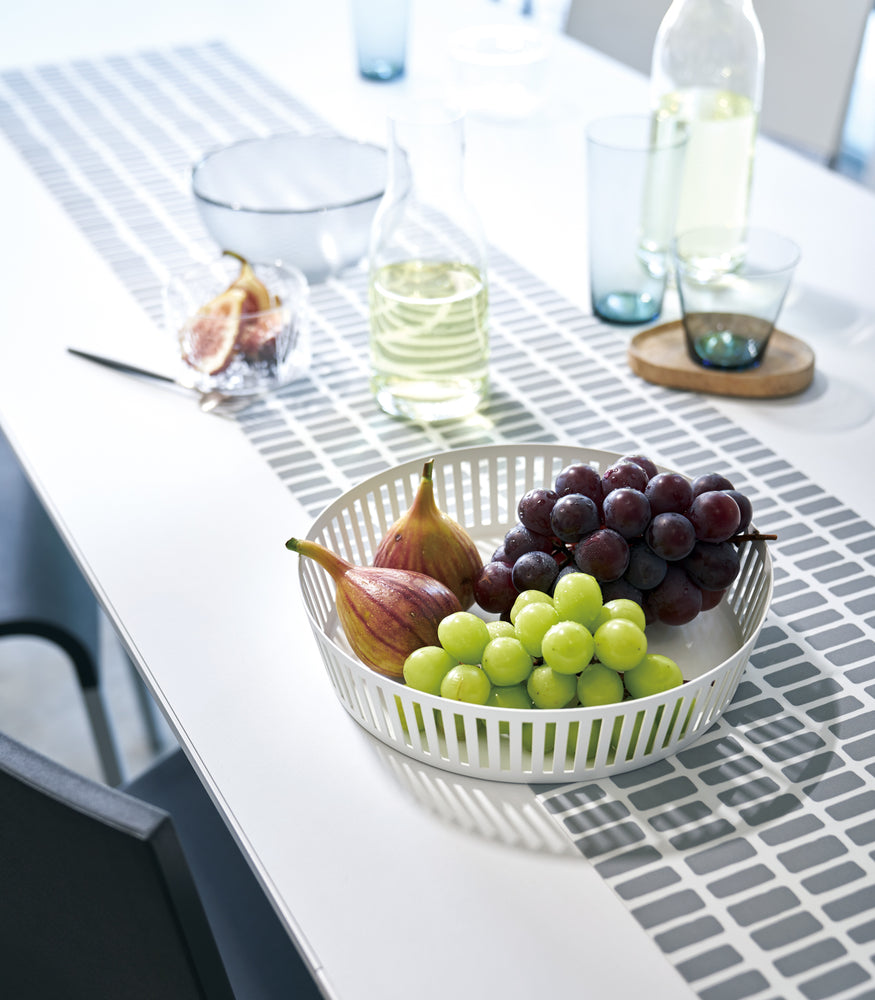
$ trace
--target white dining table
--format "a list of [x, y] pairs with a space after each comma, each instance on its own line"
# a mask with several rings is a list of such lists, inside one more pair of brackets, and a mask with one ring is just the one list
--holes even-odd
[[[244, 422], [200, 412], [189, 393], [89, 365], [65, 352], [72, 345], [165, 371], [172, 367], [172, 340], [142, 302], [137, 284], [89, 231], [89, 211], [52, 190], [53, 176], [79, 181], [88, 163], [61, 151], [47, 173], [36, 169], [40, 148], [52, 149], [58, 121], [76, 126], [89, 109], [68, 104], [51, 81], [58, 66], [147, 163], [156, 155], [85, 71], [95, 67], [117, 83], [130, 65], [161, 83], [162, 64], [142, 54], [173, 52], [170, 68], [203, 51], [230, 66], [229, 52], [275, 86], [273, 112], [283, 115], [283, 90], [339, 132], [383, 143], [387, 108], [410, 93], [444, 91], [452, 80], [448, 34], [466, 24], [516, 17], [507, 6], [479, 0], [413, 0], [408, 73], [392, 85], [366, 82], [357, 75], [347, 2], [158, 0], [131, 6], [93, 0], [7, 4], [0, 18], [0, 100], [30, 131], [0, 130], [3, 238], [0, 242], [0, 424], [165, 717], [212, 795], [328, 997], [345, 1000], [558, 996], [680, 998], [706, 995], [730, 976], [717, 963], [699, 980], [669, 947], [637, 906], [552, 817], [539, 788], [454, 775], [408, 761], [364, 732], [343, 710], [322, 667], [301, 599], [297, 560], [283, 542], [308, 531], [318, 499], [295, 490]], [[780, 324], [816, 352], [815, 382], [797, 397], [762, 401], [679, 393], [769, 448], [800, 481], [822, 486], [859, 521], [875, 523], [872, 459], [875, 436], [875, 195], [763, 137], [755, 161], [751, 219], [795, 237], [804, 254]], [[491, 246], [582, 315], [589, 316], [583, 128], [600, 114], [646, 109], [647, 80], [574, 41], [554, 35], [543, 107], [524, 118], [504, 120], [472, 115], [467, 125], [467, 182]], [[131, 166], [97, 135], [87, 150], [107, 166], [107, 188], [88, 180], [91, 202], [125, 231], [124, 205], [107, 208], [109, 178]], [[323, 477], [337, 488], [373, 462], [372, 413], [363, 412], [361, 437]], [[281, 404], [310, 476], [319, 474], [319, 425], [296, 414], [293, 393]], [[800, 979], [769, 969], [769, 985], [736, 996], [788, 996]], [[731, 946], [750, 963], [771, 957], [738, 922]], [[263, 129], [240, 100], [212, 140], [243, 126]], [[667, 866], [666, 896], [696, 870], [680, 860]], [[858, 624], [871, 642], [873, 611], [863, 606]], [[186, 196], [184, 163], [167, 180]], [[854, 863], [871, 866], [871, 843], [863, 843]], [[840, 997], [864, 995], [850, 978]], [[872, 566], [873, 549], [862, 547], [859, 563]], [[679, 315], [670, 293], [663, 320]], [[172, 229], [160, 202], [147, 205]], [[332, 382], [324, 357], [320, 385]], [[863, 718], [873, 697], [860, 693]], [[220, 108], [201, 111], [217, 123]]]

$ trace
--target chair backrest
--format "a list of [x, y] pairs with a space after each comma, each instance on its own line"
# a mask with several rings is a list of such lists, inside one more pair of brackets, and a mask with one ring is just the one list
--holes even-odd
[[122, 998], [136, 1000], [170, 996], [176, 1000], [233, 1000], [233, 994], [188, 865], [168, 814], [128, 795], [86, 779], [0, 734], [0, 980], [4, 997]]
[[[763, 31], [765, 54], [764, 91], [760, 127], [765, 134], [829, 161], [838, 154], [849, 100], [867, 22], [873, 10], [873, 0], [754, 0], [754, 7]], [[571, 0], [565, 33], [648, 75], [651, 69], [651, 54], [657, 30], [671, 0]]]

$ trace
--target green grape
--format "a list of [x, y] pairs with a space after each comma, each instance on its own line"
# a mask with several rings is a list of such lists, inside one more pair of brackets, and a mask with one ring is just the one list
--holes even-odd
[[536, 708], [544, 709], [557, 709], [566, 707], [576, 694], [577, 679], [574, 675], [558, 673], [547, 666], [543, 665], [534, 668], [527, 682], [527, 690]]
[[527, 691], [525, 682], [508, 686], [493, 686], [486, 704], [492, 706], [504, 709], [519, 709], [530, 710], [534, 708], [533, 702]]
[[462, 663], [452, 666], [443, 679], [440, 692], [441, 696], [453, 700], [482, 705], [486, 704], [491, 691], [491, 684], [488, 677], [479, 666]]
[[442, 680], [451, 667], [459, 661], [439, 646], [426, 646], [415, 650], [407, 656], [403, 666], [403, 676], [408, 686], [433, 695], [439, 695]]
[[[404, 735], [409, 737], [410, 733], [408, 720], [402, 703], [400, 697], [396, 695], [395, 702]], [[425, 732], [425, 723], [421, 707], [418, 703], [414, 703], [414, 713], [416, 725], [420, 732]]]
[[[544, 750], [545, 754], [553, 753], [555, 749], [556, 733], [556, 724], [551, 722], [545, 726], [544, 735]], [[579, 736], [579, 723], [574, 721], [569, 726], [566, 744], [566, 754], [573, 754]], [[534, 746], [534, 727], [529, 723], [523, 723], [523, 748], [532, 753]]]
[[[464, 718], [459, 714], [454, 714], [454, 726], [457, 737], [460, 742], [466, 740], [467, 736]], [[478, 718], [476, 721], [476, 730], [477, 738], [484, 736], [486, 731], [484, 720]]]
[[578, 674], [590, 663], [594, 654], [594, 640], [592, 634], [582, 625], [573, 621], [561, 621], [549, 629], [544, 636], [541, 644], [542, 656], [546, 664], [557, 672], [567, 674]]
[[[522, 710], [532, 710], [534, 706], [532, 700], [527, 691], [525, 683], [501, 687], [493, 687], [486, 705], [497, 707], [503, 709]], [[522, 730], [522, 744], [527, 749], [531, 750], [531, 723], [523, 723]], [[508, 722], [499, 722], [499, 734], [509, 737], [510, 731], [510, 726]]]
[[618, 703], [622, 701], [624, 696], [623, 682], [619, 674], [614, 670], [594, 661], [582, 671], [577, 679], [577, 693], [581, 706], [588, 707]]
[[479, 664], [485, 647], [490, 640], [489, 632], [485, 621], [471, 612], [461, 611], [448, 615], [438, 624], [438, 639], [445, 650], [459, 661], [468, 664]]
[[486, 625], [491, 639], [502, 637], [515, 637], [515, 632], [513, 624], [511, 622], [498, 619], [486, 622]]
[[595, 627], [602, 605], [602, 592], [597, 580], [589, 574], [580, 572], [567, 574], [558, 581], [554, 589], [553, 600], [561, 620], [575, 621], [591, 630]]
[[503, 687], [518, 684], [528, 679], [533, 667], [532, 657], [517, 637], [499, 637], [490, 641], [484, 649], [482, 660], [482, 668], [492, 684]]
[[631, 734], [626, 754], [626, 759], [630, 759], [634, 752], [640, 737], [643, 718], [643, 712], [639, 712], [634, 718], [634, 720], [629, 718], [625, 719], [619, 718], [615, 720], [611, 736], [611, 748], [616, 750], [619, 744], [622, 735], [625, 729], [631, 724]]
[[554, 601], [548, 594], [535, 590], [524, 590], [516, 598], [509, 614], [510, 622], [515, 625], [517, 616], [522, 609], [534, 603], [543, 603], [552, 606]]
[[646, 619], [642, 607], [636, 602], [629, 599], [619, 598], [606, 602], [603, 606], [600, 613], [597, 627], [606, 621], [618, 618], [631, 621], [644, 631], [646, 626]]
[[531, 656], [539, 658], [542, 654], [542, 641], [545, 634], [550, 628], [559, 623], [559, 615], [552, 603], [535, 602], [521, 609], [517, 615], [514, 625], [516, 636]]
[[663, 692], [679, 686], [683, 683], [683, 678], [679, 667], [675, 661], [661, 654], [648, 654], [632, 669], [627, 669], [623, 679], [626, 689], [632, 697], [639, 698]]
[[647, 640], [643, 631], [637, 625], [627, 620], [618, 618], [609, 620], [598, 627], [594, 634], [596, 656], [601, 663], [610, 668], [620, 672], [631, 670], [639, 664], [647, 652]]

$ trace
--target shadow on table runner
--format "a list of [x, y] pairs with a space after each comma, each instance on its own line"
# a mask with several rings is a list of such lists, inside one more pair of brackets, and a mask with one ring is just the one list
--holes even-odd
[[[394, 420], [377, 409], [367, 385], [366, 276], [361, 268], [313, 288], [313, 363], [309, 373], [238, 418], [241, 431], [311, 515], [362, 478], [401, 461], [446, 449], [507, 440], [568, 441], [619, 452], [642, 451], [692, 475], [718, 469], [752, 497], [759, 528], [778, 533], [774, 604], [747, 672], [726, 715], [698, 744], [663, 762], [600, 782], [532, 788], [544, 815], [602, 875], [702, 1000], [801, 995], [807, 998], [872, 998], [872, 950], [875, 933], [875, 637], [875, 582], [871, 570], [875, 541], [873, 527], [715, 409], [708, 399], [649, 385], [632, 375], [625, 362], [626, 337], [575, 307], [495, 249], [490, 254], [493, 395], [474, 420], [429, 426]], [[212, 251], [190, 197], [188, 168], [204, 151], [234, 139], [279, 131], [332, 132], [327, 123], [220, 42], [208, 44], [7, 71], [0, 76], [0, 124], [6, 136], [156, 325], [161, 323], [160, 290], [167, 274]]]

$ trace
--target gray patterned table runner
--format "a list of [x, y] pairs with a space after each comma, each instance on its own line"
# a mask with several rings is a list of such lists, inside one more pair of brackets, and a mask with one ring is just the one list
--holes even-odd
[[[427, 452], [502, 440], [563, 441], [621, 452], [653, 452], [692, 475], [718, 469], [752, 497], [759, 528], [779, 533], [772, 549], [776, 570], [775, 600], [746, 674], [724, 718], [697, 744], [674, 757], [610, 780], [532, 788], [540, 809], [599, 872], [702, 1000], [803, 997], [807, 1000], [875, 999], [875, 605], [875, 530], [853, 511], [719, 412], [706, 398], [648, 385], [628, 372], [623, 337], [572, 305], [496, 250], [490, 256], [493, 394], [478, 420], [429, 427], [395, 421], [377, 410], [367, 386], [366, 277], [361, 269], [314, 287], [313, 363], [310, 372], [238, 418], [242, 432], [311, 514], [372, 472]], [[0, 75], [0, 123], [6, 136], [152, 319], [160, 324], [160, 289], [166, 276], [209, 247], [189, 194], [187, 168], [203, 151], [234, 139], [280, 131], [331, 132], [329, 125], [221, 43], [10, 70]]]

